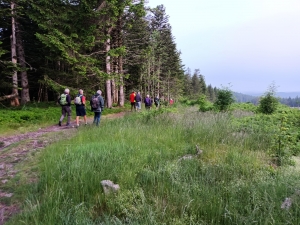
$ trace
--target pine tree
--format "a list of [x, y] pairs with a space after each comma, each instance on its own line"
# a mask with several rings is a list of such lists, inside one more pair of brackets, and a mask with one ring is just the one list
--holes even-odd
[[182, 94], [181, 92], [183, 84], [184, 77], [184, 73], [181, 62], [180, 57], [180, 52], [177, 51], [173, 36], [172, 35], [171, 27], [168, 21], [168, 17], [166, 14], [165, 9], [163, 5], [160, 5], [155, 8], [151, 10], [151, 14], [148, 18], [150, 22], [150, 50], [148, 56], [148, 85], [149, 91], [152, 96], [157, 95], [161, 95], [168, 99], [172, 97], [173, 99]]
[[210, 101], [213, 102], [215, 101], [216, 97], [213, 87], [212, 87], [210, 83], [207, 87], [207, 94]]
[[186, 68], [188, 69], [185, 71], [183, 83], [183, 95], [189, 98], [191, 98], [192, 94], [192, 86], [191, 73], [190, 68]]
[[200, 81], [199, 78], [200, 74], [200, 70], [199, 69], [195, 69], [195, 70], [192, 77], [191, 81], [192, 91], [192, 97], [193, 99], [197, 99], [200, 95], [201, 91]]
[[202, 94], [206, 95], [207, 93], [207, 88], [205, 80], [205, 77], [201, 74], [200, 73], [199, 78], [200, 90], [200, 94]]

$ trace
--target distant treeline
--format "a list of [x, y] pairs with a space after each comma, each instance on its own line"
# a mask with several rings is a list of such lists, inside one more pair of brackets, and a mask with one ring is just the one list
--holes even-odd
[[[260, 96], [253, 96], [240, 93], [234, 92], [233, 93], [233, 94], [235, 98], [236, 102], [241, 103], [250, 102], [256, 105], [259, 103]], [[300, 105], [300, 99], [297, 95], [295, 98], [290, 98], [292, 97], [286, 98], [282, 98], [278, 97], [280, 103], [292, 107], [299, 107]]]

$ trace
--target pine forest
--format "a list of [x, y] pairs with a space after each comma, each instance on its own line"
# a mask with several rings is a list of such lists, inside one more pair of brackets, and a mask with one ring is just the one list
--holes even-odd
[[42, 102], [55, 101], [65, 88], [69, 88], [72, 93], [77, 93], [78, 89], [83, 89], [87, 95], [94, 94], [96, 90], [101, 89], [105, 98], [107, 107], [118, 106], [123, 106], [131, 91], [139, 91], [144, 95], [148, 94], [152, 97], [159, 96], [162, 100], [177, 99], [182, 96], [197, 97], [201, 94], [206, 94], [210, 99], [214, 99], [216, 90], [210, 85], [206, 86], [204, 76], [196, 69], [193, 75], [190, 70], [183, 65], [180, 56], [180, 51], [176, 48], [176, 44], [166, 10], [163, 5], [152, 8], [147, 7], [144, 1], [130, 0], [105, 0], [72, 0], [68, 1], [58, 0], [23, 0], [7, 1], [1, 1], [0, 44], [0, 101], [6, 102], [12, 106], [22, 105], [30, 101]]

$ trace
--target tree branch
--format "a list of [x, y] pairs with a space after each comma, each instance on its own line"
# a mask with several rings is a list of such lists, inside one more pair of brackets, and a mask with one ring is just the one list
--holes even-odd
[[18, 95], [18, 93], [15, 93], [13, 94], [0, 97], [0, 101], [3, 101], [7, 99], [11, 99], [17, 97]]

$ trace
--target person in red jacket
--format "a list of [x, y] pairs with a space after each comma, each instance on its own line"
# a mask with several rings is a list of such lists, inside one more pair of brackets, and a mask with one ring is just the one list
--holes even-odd
[[135, 97], [136, 95], [134, 91], [132, 91], [132, 93], [130, 95], [131, 111], [133, 111], [134, 108], [135, 110]]

